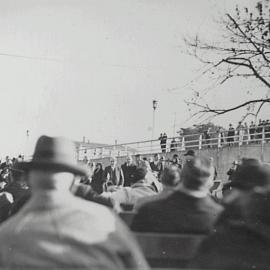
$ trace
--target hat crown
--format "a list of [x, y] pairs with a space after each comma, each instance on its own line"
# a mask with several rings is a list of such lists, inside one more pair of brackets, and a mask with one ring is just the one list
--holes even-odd
[[35, 149], [33, 157], [33, 161], [55, 160], [56, 161], [67, 162], [71, 163], [76, 164], [75, 147], [74, 143], [73, 143], [67, 139], [62, 137], [51, 137], [43, 135], [38, 140]]

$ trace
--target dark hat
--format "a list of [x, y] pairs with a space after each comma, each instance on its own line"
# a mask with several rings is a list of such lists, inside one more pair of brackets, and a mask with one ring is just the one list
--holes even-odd
[[238, 166], [234, 174], [233, 175], [231, 186], [234, 187], [241, 189], [248, 190], [258, 186], [269, 186], [270, 184], [270, 171], [269, 166], [263, 164], [259, 161], [255, 159], [243, 159], [241, 165]]
[[184, 154], [184, 156], [195, 156], [195, 151], [191, 149], [192, 150], [188, 150], [187, 153]]
[[76, 160], [75, 153], [75, 144], [69, 140], [65, 138], [61, 137], [57, 137], [41, 136], [37, 141], [35, 149], [32, 160], [29, 162], [20, 162], [17, 164], [17, 168], [23, 170], [30, 171], [28, 170], [34, 169], [51, 170], [59, 172], [68, 172], [72, 173], [76, 175], [87, 175], [86, 170], [78, 165]]

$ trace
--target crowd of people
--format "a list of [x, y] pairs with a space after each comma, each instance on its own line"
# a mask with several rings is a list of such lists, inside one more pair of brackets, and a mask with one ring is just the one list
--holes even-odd
[[[252, 120], [249, 125], [246, 123], [239, 122], [235, 128], [231, 123], [227, 130], [221, 127], [214, 130], [211, 128], [204, 130], [201, 134], [197, 134], [189, 135], [181, 134], [180, 136], [171, 138], [169, 139], [166, 133], [161, 133], [159, 139], [161, 151], [164, 153], [167, 152], [174, 152], [181, 149], [185, 148], [185, 144], [187, 144], [191, 141], [194, 146], [197, 144], [198, 147], [202, 147], [204, 146], [210, 148], [217, 146], [231, 146], [237, 143], [244, 144], [260, 142], [264, 139], [265, 142], [270, 142], [270, 121], [260, 119], [257, 125]], [[194, 135], [198, 135], [195, 139]], [[197, 143], [193, 141], [198, 141]]]
[[[0, 229], [0, 267], [21, 268], [123, 269], [150, 269], [140, 248], [134, 238], [132, 232], [146, 232], [184, 234], [197, 234], [207, 236], [191, 264], [192, 268], [231, 269], [269, 269], [270, 259], [268, 252], [270, 235], [270, 166], [255, 159], [243, 159], [239, 162], [235, 162], [228, 172], [229, 179], [223, 188], [223, 199], [215, 198], [213, 191], [216, 176], [215, 159], [205, 156], [197, 156], [193, 150], [187, 151], [182, 161], [176, 153], [171, 160], [166, 160], [164, 156], [156, 153], [150, 161], [141, 155], [127, 156], [125, 164], [117, 165], [117, 158], [111, 157], [109, 166], [104, 167], [101, 163], [92, 163], [87, 166], [78, 165], [75, 156], [75, 147], [68, 139], [43, 136], [37, 142], [32, 160], [27, 162], [20, 159], [10, 162], [8, 158], [0, 170], [6, 170], [5, 184], [0, 193], [1, 224]], [[129, 229], [117, 215], [125, 211], [134, 212], [134, 218]]]

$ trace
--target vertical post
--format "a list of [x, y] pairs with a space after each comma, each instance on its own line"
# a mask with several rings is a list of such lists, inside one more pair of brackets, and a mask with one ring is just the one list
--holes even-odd
[[158, 101], [157, 100], [153, 100], [152, 102], [153, 114], [152, 125], [152, 129], [151, 144], [151, 154], [152, 152], [152, 147], [155, 131], [155, 113], [157, 106]]

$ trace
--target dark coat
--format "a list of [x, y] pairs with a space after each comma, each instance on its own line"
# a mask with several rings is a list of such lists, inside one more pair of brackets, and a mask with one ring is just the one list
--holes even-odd
[[133, 181], [134, 176], [137, 166], [133, 164], [127, 165], [127, 163], [124, 163], [121, 167], [123, 172], [124, 178], [124, 186], [131, 186], [131, 185]]
[[225, 210], [220, 216], [216, 225], [216, 232], [209, 236], [203, 243], [200, 248], [196, 257], [192, 263], [191, 268], [208, 269], [270, 269], [270, 258], [269, 254], [270, 244], [270, 194], [263, 195], [246, 193], [232, 202], [232, 203], [226, 206]]
[[103, 191], [104, 180], [103, 175], [103, 169], [99, 169], [101, 170], [95, 170], [93, 175], [92, 177], [91, 186], [95, 192], [98, 192], [96, 193], [101, 194]]
[[213, 225], [223, 208], [212, 200], [210, 197], [200, 198], [196, 198], [186, 194], [181, 191], [176, 191], [167, 197], [144, 204], [139, 210], [133, 221], [131, 229], [135, 231], [148, 232], [181, 233], [195, 233], [202, 234], [211, 232], [213, 228]]
[[[104, 182], [108, 185], [110, 185], [123, 186], [124, 182], [124, 177], [122, 169], [118, 167], [115, 167], [114, 171], [111, 166], [107, 166], [104, 171], [103, 176]], [[108, 181], [107, 176], [109, 176], [109, 180]]]

